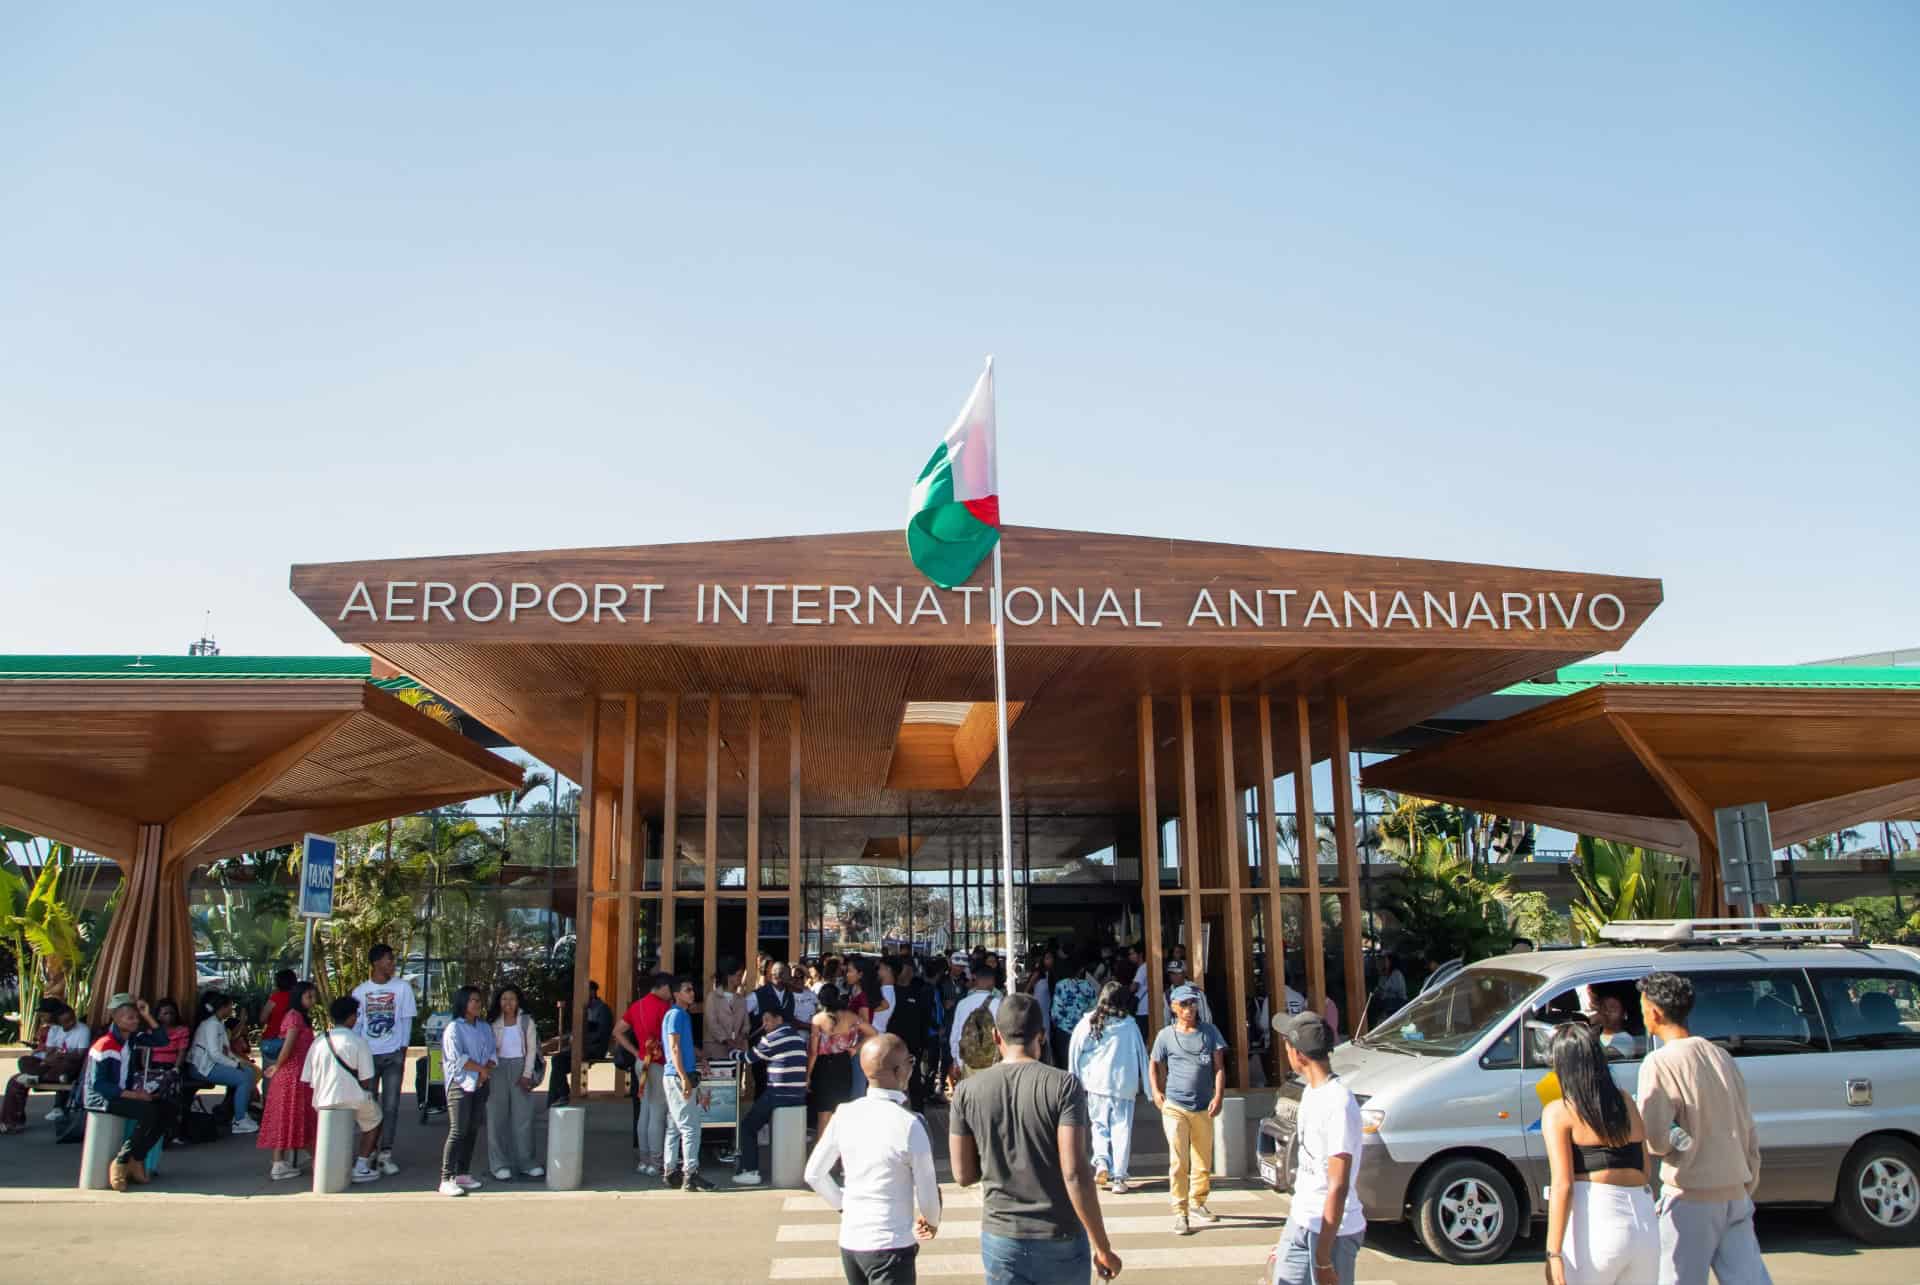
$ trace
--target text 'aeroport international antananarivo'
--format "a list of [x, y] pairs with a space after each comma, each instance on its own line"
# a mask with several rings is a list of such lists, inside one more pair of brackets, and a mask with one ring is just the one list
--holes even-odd
[[[1006, 590], [1006, 615], [1011, 626], [1160, 629], [1171, 619], [1177, 628], [1218, 630], [1489, 631], [1620, 630], [1629, 619], [1626, 604], [1614, 593], [1312, 588], [1206, 586], [1193, 591], [1182, 611], [1168, 616], [1165, 607], [1140, 588], [1045, 588], [1017, 585]], [[649, 625], [666, 612], [685, 620], [687, 592], [656, 582], [388, 581], [375, 586], [356, 581], [337, 617], [337, 622], [512, 624], [531, 617], [566, 624]], [[979, 585], [943, 590], [931, 586], [775, 583], [701, 584], [692, 588], [692, 622], [717, 628], [768, 626], [938, 627], [992, 620], [991, 593]]]

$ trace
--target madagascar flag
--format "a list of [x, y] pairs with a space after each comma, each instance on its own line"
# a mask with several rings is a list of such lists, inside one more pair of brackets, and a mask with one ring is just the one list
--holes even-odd
[[965, 405], [912, 488], [906, 536], [910, 558], [923, 575], [945, 589], [965, 583], [998, 541], [1001, 524], [996, 471], [995, 415], [991, 357]]

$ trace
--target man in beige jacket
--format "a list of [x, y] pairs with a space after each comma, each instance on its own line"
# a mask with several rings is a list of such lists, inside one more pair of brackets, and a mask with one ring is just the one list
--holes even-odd
[[1743, 1077], [1730, 1054], [1709, 1040], [1691, 1035], [1686, 1025], [1695, 1003], [1692, 982], [1672, 972], [1654, 972], [1638, 983], [1646, 1030], [1661, 1043], [1642, 1061], [1637, 1086], [1638, 1103], [1645, 1123], [1647, 1149], [1660, 1158], [1661, 1195], [1656, 1208], [1660, 1220], [1661, 1264], [1659, 1285], [1707, 1285], [1709, 1270], [1721, 1285], [1772, 1285], [1755, 1235], [1753, 1193], [1759, 1183], [1760, 1153]]

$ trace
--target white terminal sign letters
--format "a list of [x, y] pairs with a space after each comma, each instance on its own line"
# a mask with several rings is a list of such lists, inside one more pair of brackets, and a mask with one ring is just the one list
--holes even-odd
[[[464, 583], [446, 580], [354, 582], [335, 623], [453, 623], [510, 625], [527, 619], [575, 624], [646, 626], [669, 609], [682, 619], [690, 601], [693, 623], [720, 630], [751, 626], [939, 627], [991, 621], [991, 592], [976, 585], [943, 590], [927, 585], [748, 583], [561, 582], [550, 584], [482, 579]], [[1067, 588], [1014, 585], [1006, 589], [1006, 616], [1012, 628], [1159, 629], [1226, 631], [1618, 631], [1630, 615], [1623, 599], [1610, 592], [1317, 588], [1211, 584], [1188, 592], [1105, 585]]]

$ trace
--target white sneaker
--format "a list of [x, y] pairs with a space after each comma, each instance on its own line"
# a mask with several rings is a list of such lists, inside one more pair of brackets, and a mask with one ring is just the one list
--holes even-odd
[[247, 1134], [258, 1134], [259, 1126], [251, 1120], [244, 1117], [235, 1121], [230, 1132], [236, 1135]]
[[658, 1176], [660, 1170], [657, 1165], [645, 1161], [641, 1161], [636, 1166], [636, 1173], [646, 1176]]
[[357, 1163], [351, 1174], [351, 1182], [356, 1183], [367, 1183], [377, 1181], [382, 1177], [378, 1170], [371, 1168], [362, 1163]]
[[390, 1151], [383, 1151], [379, 1153], [378, 1162], [381, 1172], [386, 1176], [394, 1176], [400, 1173], [400, 1167], [394, 1162]]
[[524, 1171], [524, 1177], [536, 1180], [545, 1178], [545, 1168], [537, 1165]]
[[762, 1184], [763, 1180], [760, 1171], [743, 1171], [733, 1176], [732, 1181], [735, 1185], [748, 1186], [757, 1186]]
[[1115, 1195], [1124, 1195], [1129, 1193], [1131, 1189], [1127, 1179], [1112, 1179], [1109, 1191]]
[[498, 1168], [493, 1171], [493, 1177], [496, 1181], [505, 1182], [510, 1181], [512, 1177], [512, 1171], [507, 1168]]
[[273, 1181], [280, 1181], [293, 1179], [300, 1176], [300, 1170], [294, 1165], [276, 1161], [270, 1167], [269, 1179]]
[[1192, 1202], [1189, 1212], [1192, 1219], [1205, 1224], [1211, 1224], [1219, 1222], [1219, 1217], [1204, 1202]]
[[441, 1181], [437, 1188], [438, 1193], [444, 1196], [461, 1197], [466, 1194], [466, 1189], [453, 1180]]

